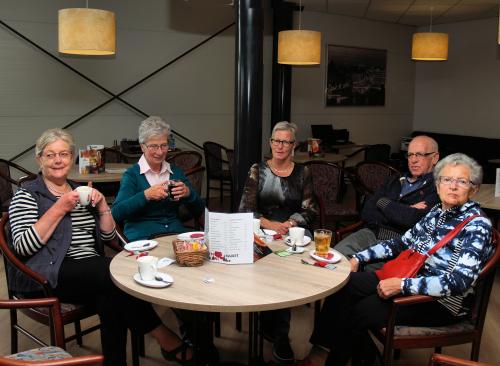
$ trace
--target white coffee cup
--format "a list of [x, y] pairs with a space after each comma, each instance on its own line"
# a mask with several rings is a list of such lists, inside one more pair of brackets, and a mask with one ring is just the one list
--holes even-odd
[[262, 233], [260, 229], [260, 223], [261, 225], [260, 219], [253, 219], [253, 232], [256, 234], [260, 234]]
[[137, 259], [138, 265], [138, 269], [141, 279], [145, 281], [149, 281], [154, 280], [157, 273], [157, 268], [158, 258], [154, 256], [142, 256]]
[[304, 240], [305, 229], [301, 227], [293, 227], [289, 228], [289, 236], [291, 240], [295, 243], [300, 244], [302, 244]]
[[76, 188], [76, 189], [79, 194], [79, 199], [80, 205], [85, 206], [89, 205], [91, 199], [92, 187], [86, 186], [80, 186]]

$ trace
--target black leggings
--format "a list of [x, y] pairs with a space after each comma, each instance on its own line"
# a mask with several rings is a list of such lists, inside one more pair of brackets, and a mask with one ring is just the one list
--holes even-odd
[[[371, 339], [368, 334], [368, 329], [380, 329], [386, 325], [392, 300], [384, 300], [377, 295], [377, 286], [379, 281], [374, 272], [356, 272], [351, 274], [348, 284], [336, 293], [326, 298], [320, 314], [319, 320], [310, 339], [310, 343], [329, 348], [330, 352], [326, 365], [345, 365], [354, 354], [371, 348]], [[436, 302], [429, 302], [420, 304], [404, 306], [399, 309], [396, 321], [397, 325], [411, 325], [440, 326], [450, 324], [459, 320], [440, 304]]]
[[105, 365], [116, 366], [126, 365], [126, 352], [127, 328], [138, 334], [148, 333], [157, 327], [162, 323], [151, 304], [127, 294], [113, 284], [109, 270], [110, 258], [95, 256], [90, 258], [80, 259], [74, 259], [68, 258], [64, 260], [60, 268], [58, 278], [58, 285], [55, 290], [55, 294], [64, 302], [94, 305], [100, 318], [101, 324], [101, 335], [102, 351], [105, 358]]

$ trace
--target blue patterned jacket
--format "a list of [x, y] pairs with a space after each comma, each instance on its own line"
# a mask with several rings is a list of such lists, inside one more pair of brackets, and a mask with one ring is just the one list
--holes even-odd
[[[484, 215], [473, 219], [449, 242], [432, 256], [428, 258], [416, 278], [406, 278], [402, 280], [401, 289], [403, 295], [418, 294], [429, 295], [441, 298], [439, 302], [455, 315], [464, 315], [469, 311], [473, 293], [473, 287], [481, 270], [492, 252], [491, 238], [492, 234], [492, 224]], [[443, 211], [440, 203], [432, 208], [426, 216], [400, 238], [383, 241], [355, 255], [358, 260], [362, 263], [383, 259], [395, 258], [401, 251], [412, 248], [421, 253], [426, 253], [441, 239], [458, 224], [469, 216], [481, 213], [479, 203], [472, 201], [467, 201], [464, 205]]]

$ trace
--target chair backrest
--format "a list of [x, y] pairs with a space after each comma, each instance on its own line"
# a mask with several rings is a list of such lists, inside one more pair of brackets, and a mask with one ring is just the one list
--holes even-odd
[[193, 168], [201, 166], [202, 160], [202, 155], [196, 151], [181, 151], [172, 155], [167, 155], [167, 162], [174, 165], [179, 168], [185, 172], [189, 171]]
[[223, 163], [227, 163], [227, 161], [223, 160], [223, 151], [229, 150], [222, 145], [215, 142], [208, 141], [203, 144], [205, 158], [205, 162], [207, 170], [208, 177], [218, 179], [222, 173], [223, 169]]
[[[20, 186], [20, 179], [27, 177], [35, 177], [35, 174], [22, 167], [17, 164], [5, 159], [0, 159], [0, 206], [1, 212], [7, 212], [14, 192], [12, 185]], [[13, 168], [20, 172], [21, 172], [22, 176], [19, 180], [12, 177], [11, 172], [11, 168]]]
[[320, 161], [309, 161], [305, 163], [311, 171], [314, 193], [319, 200], [322, 201], [326, 215], [335, 215], [335, 204], [338, 203], [341, 194], [343, 175], [344, 177], [343, 169], [336, 164], [330, 162]]
[[189, 180], [192, 186], [196, 189], [198, 194], [201, 196], [202, 187], [204, 174], [205, 170], [205, 167], [201, 166], [197, 166], [189, 170], [185, 173], [186, 176]]
[[232, 149], [227, 149], [226, 151], [226, 155], [228, 160], [228, 164], [229, 170], [231, 173], [232, 176], [234, 169], [234, 150]]
[[375, 161], [371, 162], [369, 161], [365, 161], [357, 164], [355, 168], [355, 179], [358, 184], [360, 184], [361, 189], [363, 189], [364, 193], [370, 195], [374, 193], [378, 188], [382, 186], [389, 177], [394, 175], [398, 175], [401, 173], [398, 170], [387, 164], [381, 162]]

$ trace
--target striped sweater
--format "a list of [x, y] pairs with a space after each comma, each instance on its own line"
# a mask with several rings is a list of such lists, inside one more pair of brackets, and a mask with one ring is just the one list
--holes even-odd
[[[428, 258], [416, 278], [403, 278], [401, 284], [401, 291], [403, 295], [420, 294], [441, 297], [438, 301], [448, 309], [453, 315], [460, 316], [467, 314], [470, 310], [470, 304], [473, 294], [473, 287], [481, 270], [492, 252], [491, 240], [492, 230], [491, 222], [485, 216], [479, 216], [470, 221], [452, 240], [432, 256]], [[451, 230], [462, 221], [468, 217], [477, 214], [481, 214], [479, 204], [473, 201], [468, 201], [464, 205], [446, 210], [442, 210], [440, 204], [435, 207], [411, 229], [406, 232], [401, 238], [383, 241], [355, 255], [361, 264], [376, 260], [395, 258], [401, 251], [412, 248], [421, 253], [426, 253]]]

